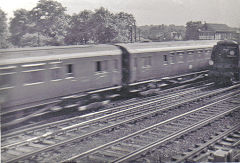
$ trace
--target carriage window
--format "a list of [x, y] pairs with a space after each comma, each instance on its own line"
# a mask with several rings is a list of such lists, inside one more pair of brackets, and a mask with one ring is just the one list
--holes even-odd
[[170, 64], [174, 64], [174, 53], [170, 53], [170, 55], [169, 60]]
[[15, 74], [16, 76], [16, 66], [2, 66], [4, 67], [0, 67], [0, 88], [9, 87], [14, 85], [13, 80]]
[[178, 63], [184, 63], [184, 56], [183, 58], [184, 52], [177, 52], [178, 56]]
[[73, 77], [73, 65], [72, 64], [68, 64], [67, 67], [67, 77]]
[[198, 49], [198, 57], [202, 57], [203, 52], [204, 51], [200, 49], [199, 51]]
[[72, 64], [68, 64], [67, 67], [67, 73], [73, 73], [73, 69], [71, 68], [73, 68]]
[[44, 76], [45, 72], [44, 65], [46, 65], [46, 63], [35, 63], [31, 64], [21, 65], [21, 66], [24, 70], [22, 71], [24, 76], [24, 81], [25, 85], [30, 85], [36, 83], [43, 83], [45, 79]]
[[44, 70], [32, 70], [28, 71], [23, 71], [24, 74], [25, 84], [29, 84], [43, 82], [44, 80]]
[[8, 87], [13, 86], [13, 82], [12, 84], [13, 81], [12, 79], [14, 74], [15, 73], [10, 74], [11, 73], [7, 74], [0, 74], [0, 88]]
[[167, 59], [167, 55], [162, 56], [164, 57], [164, 61], [167, 62], [168, 60]]
[[147, 56], [149, 57], [142, 57], [143, 63], [143, 67], [148, 67], [152, 65], [151, 58], [151, 56]]
[[188, 53], [188, 62], [192, 62], [194, 59], [194, 51], [190, 51], [186, 52]]
[[63, 77], [63, 73], [61, 67], [62, 69], [62, 63], [60, 62], [51, 62], [49, 63], [50, 67], [49, 69], [50, 69], [51, 76], [51, 80], [57, 80], [62, 78]]
[[16, 66], [3, 66], [5, 67], [0, 67], [0, 74], [5, 73], [11, 73], [16, 72]]
[[205, 50], [206, 59], [210, 59], [211, 50], [210, 49], [206, 49], [208, 50]]
[[62, 75], [61, 68], [59, 68], [55, 67], [57, 68], [52, 68], [51, 71], [51, 79], [54, 80], [61, 79], [62, 77]]
[[102, 62], [98, 61], [96, 63], [96, 71], [98, 71], [96, 72], [101, 71], [101, 63]]
[[104, 61], [97, 61], [96, 64], [96, 72], [107, 71], [108, 69], [108, 61], [106, 60]]

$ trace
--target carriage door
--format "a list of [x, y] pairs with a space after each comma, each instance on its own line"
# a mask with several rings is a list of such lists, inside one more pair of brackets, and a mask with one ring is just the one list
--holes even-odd
[[132, 55], [133, 59], [132, 57], [133, 64], [132, 62], [133, 67], [132, 65], [133, 69], [131, 70], [133, 70], [131, 76], [131, 81], [134, 82], [135, 82], [138, 76], [138, 72], [139, 74], [138, 69], [138, 58], [137, 57]]

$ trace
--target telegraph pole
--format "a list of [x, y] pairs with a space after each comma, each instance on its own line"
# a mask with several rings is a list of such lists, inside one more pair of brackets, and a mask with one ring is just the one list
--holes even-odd
[[132, 28], [134, 27], [130, 26], [130, 40], [132, 44], [133, 40], [133, 32]]
[[140, 37], [141, 33], [141, 29], [139, 28], [138, 27], [139, 37], [139, 41], [140, 43], [140, 39], [141, 35]]
[[136, 43], [137, 39], [137, 34], [136, 31], [137, 33], [136, 28], [136, 22], [134, 20], [134, 38]]

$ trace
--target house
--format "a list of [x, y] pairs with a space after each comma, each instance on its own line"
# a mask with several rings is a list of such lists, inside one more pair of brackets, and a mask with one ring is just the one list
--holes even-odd
[[199, 39], [202, 40], [223, 40], [227, 39], [228, 40], [232, 40], [236, 32], [235, 30], [225, 24], [219, 24], [205, 23], [198, 29], [199, 35]]
[[176, 31], [172, 32], [171, 31], [171, 36], [172, 40], [183, 40], [182, 34], [179, 32], [174, 32]]

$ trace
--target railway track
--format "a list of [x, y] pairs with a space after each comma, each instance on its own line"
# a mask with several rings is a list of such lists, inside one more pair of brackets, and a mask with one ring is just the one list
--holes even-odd
[[[157, 110], [156, 107], [153, 111], [149, 110], [145, 114], [139, 115], [141, 109], [144, 110], [144, 109], [158, 105], [159, 105], [158, 100], [153, 102], [153, 101], [130, 108], [116, 112], [116, 109], [114, 112], [104, 116], [86, 121], [79, 124], [68, 126], [70, 125], [65, 123], [66, 127], [61, 126], [61, 129], [58, 128], [54, 133], [53, 131], [47, 132], [46, 131], [59, 125], [59, 124], [55, 123], [52, 127], [51, 125], [48, 129], [41, 128], [39, 129], [44, 130], [44, 134], [40, 136], [36, 137], [32, 137], [19, 143], [11, 144], [6, 144], [2, 146], [2, 155], [6, 162], [11, 162], [20, 160], [25, 159], [34, 155], [41, 152], [46, 151], [50, 149], [54, 149], [60, 146], [77, 140], [86, 138], [90, 136], [95, 135], [102, 132], [127, 123], [138, 120], [143, 118], [171, 108], [204, 98], [215, 95], [221, 92], [230, 90], [239, 87], [237, 86], [232, 86], [234, 87], [221, 89], [210, 93], [206, 94], [200, 96], [200, 94], [196, 95], [198, 97], [188, 99], [183, 102], [178, 102], [183, 99], [178, 99], [179, 101], [174, 102], [178, 104], [167, 106], [164, 108]], [[38, 127], [37, 131], [23, 131], [29, 134], [40, 132]], [[122, 118], [126, 118], [125, 116], [131, 114], [133, 115], [133, 119], [131, 116], [129, 119], [123, 121]], [[177, 98], [184, 95], [184, 93], [171, 97]], [[94, 129], [89, 130], [88, 126], [94, 124], [94, 123], [98, 125], [94, 126], [89, 126]], [[106, 123], [109, 125], [105, 126], [102, 124]], [[187, 92], [194, 92], [193, 90]], [[7, 135], [8, 138], [11, 135]], [[81, 135], [80, 137], [75, 135]], [[29, 150], [31, 152], [25, 152]], [[16, 157], [13, 159], [10, 157]], [[24, 137], [28, 134], [25, 134]], [[70, 121], [74, 121], [73, 119]], [[192, 94], [189, 95], [193, 96]], [[165, 100], [168, 98], [163, 99]], [[115, 115], [115, 117], [112, 116]]]
[[[237, 110], [239, 111], [240, 107], [236, 105], [232, 105], [230, 109], [226, 109], [226, 106], [230, 107], [228, 103], [231, 103], [231, 98], [227, 97], [228, 98], [222, 99], [222, 100], [196, 109], [180, 115], [159, 123], [136, 132], [111, 142], [105, 144], [85, 152], [67, 159], [62, 162], [71, 161], [76, 161], [78, 162], [83, 161], [92, 162], [96, 161], [105, 162], [124, 162], [129, 161], [135, 157], [140, 155], [161, 145], [170, 141], [187, 133], [205, 125], [228, 114]], [[238, 94], [236, 98], [240, 97]]]
[[[7, 132], [3, 132], [3, 137], [1, 138], [9, 137], [20, 134], [22, 132], [26, 132], [30, 130], [34, 130], [43, 128], [47, 126], [57, 125], [57, 124], [70, 122], [73, 121], [79, 120], [78, 122], [79, 124], [79, 121], [84, 121], [95, 118], [122, 110], [123, 110], [130, 107], [137, 106], [143, 104], [147, 102], [153, 102], [157, 100], [163, 101], [168, 98], [172, 98], [181, 96], [185, 94], [194, 93], [194, 92], [203, 90], [207, 87], [204, 86], [208, 86], [212, 84], [210, 82], [210, 84], [203, 86], [205, 87], [200, 86], [194, 87], [187, 85], [165, 90], [160, 92], [159, 95], [152, 97], [148, 97], [140, 100], [143, 100], [139, 102], [139, 99], [132, 99], [124, 101], [121, 102], [116, 105], [108, 105], [104, 110], [83, 115], [77, 117], [69, 118], [66, 120], [64, 120], [52, 123], [46, 123], [45, 125], [41, 125], [37, 126], [33, 124], [24, 126], [24, 128], [16, 129], [15, 128], [13, 132], [11, 132], [11, 130]], [[20, 132], [16, 132], [16, 130], [20, 130]], [[173, 95], [168, 95], [171, 94]]]
[[[180, 157], [179, 155], [177, 158], [172, 159], [172, 161], [180, 163], [181, 162], [210, 162], [214, 161], [214, 158], [212, 158], [217, 150], [221, 150], [230, 151], [236, 148], [236, 146], [240, 144], [240, 123], [238, 123], [238, 124], [225, 131], [223, 131], [215, 135], [210, 137], [211, 139], [205, 142], [206, 143], [199, 144], [192, 149], [187, 152], [182, 153]], [[233, 155], [231, 160], [227, 160], [230, 162], [238, 162], [235, 160]], [[240, 153], [236, 153], [235, 156], [236, 154], [240, 155]]]
[[[31, 118], [33, 118], [54, 112], [50, 109], [54, 107], [60, 109], [60, 110], [72, 108], [78, 108], [79, 106], [78, 102], [81, 98], [84, 95], [80, 94], [74, 94], [74, 95], [58, 98], [52, 100], [46, 101], [39, 103], [33, 104], [29, 106], [25, 106], [18, 108], [8, 108], [2, 111], [1, 115], [2, 121], [2, 125], [3, 127], [20, 123], [25, 121]], [[201, 81], [196, 83], [184, 84], [184, 85], [172, 88], [163, 91], [159, 91], [163, 94], [172, 91], [176, 90], [193, 85], [197, 85], [205, 82]], [[131, 100], [124, 100], [123, 102], [115, 103], [113, 104], [117, 105], [120, 105], [125, 104], [129, 102], [134, 101], [134, 99], [129, 99]], [[158, 86], [158, 88], [153, 92], [156, 92], [162, 89], [162, 86]], [[200, 72], [199, 72], [195, 74], [202, 73], [207, 73], [204, 71]], [[184, 75], [183, 75], [178, 77], [184, 77]], [[14, 119], [15, 123], [10, 121], [13, 121]], [[191, 74], [187, 74], [186, 76], [190, 75]], [[178, 76], [174, 77], [177, 78], [177, 77]]]
[[[165, 102], [167, 104], [171, 101], [165, 101], [166, 99], [171, 100], [173, 100], [181, 96], [186, 95], [190, 95], [190, 96], [195, 92], [201, 91], [203, 88], [201, 88], [196, 89], [192, 89], [190, 90], [188, 89], [181, 93], [175, 93], [174, 95], [170, 95], [163, 97], [157, 97], [143, 101], [131, 104], [129, 104], [122, 106], [112, 108], [94, 113], [86, 115], [80, 116], [82, 117], [77, 117], [65, 120], [56, 122], [34, 127], [19, 131], [6, 134], [2, 136], [2, 149], [6, 148], [4, 147], [8, 147], [11, 146], [4, 143], [4, 139], [10, 139], [11, 137], [15, 137], [19, 135], [23, 135], [28, 132], [37, 132], [44, 129], [45, 130], [42, 135], [49, 132], [50, 129], [55, 127], [60, 129], [58, 131], [60, 132], [65, 129], [66, 129], [65, 126], [71, 126], [76, 127], [75, 124], [79, 124], [79, 126], [86, 126], [95, 122], [99, 121], [104, 120], [109, 117], [114, 118], [113, 116], [117, 116], [122, 113], [126, 114], [130, 111], [131, 112], [135, 110], [135, 109], [139, 109], [139, 105], [141, 107], [151, 104], [150, 105], [155, 103], [160, 103], [164, 106]], [[13, 143], [12, 145], [19, 145], [23, 143], [29, 139], [26, 139], [21, 141], [17, 140], [18, 143]], [[56, 129], [54, 130], [55, 134], [57, 134]], [[132, 113], [127, 114], [131, 116]], [[104, 116], [109, 115], [106, 117]]]

